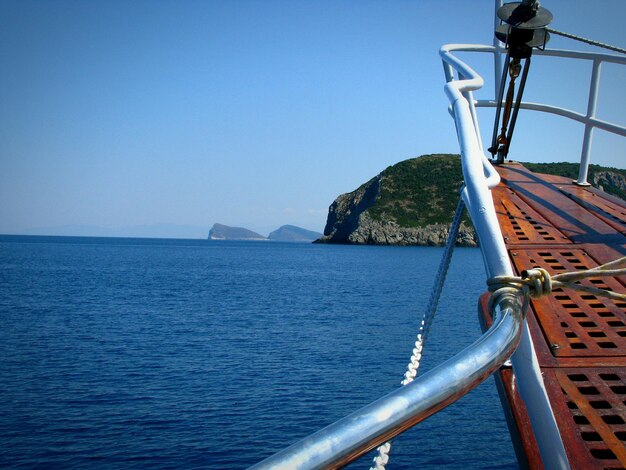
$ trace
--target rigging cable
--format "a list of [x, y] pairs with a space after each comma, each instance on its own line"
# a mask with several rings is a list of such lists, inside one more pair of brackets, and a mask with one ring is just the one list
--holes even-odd
[[[435, 315], [455, 245], [459, 232], [461, 222], [465, 207], [462, 196], [460, 198], [449, 231], [445, 248], [429, 301], [420, 325], [411, 358], [401, 383], [403, 386], [413, 381], [417, 375], [417, 371], [420, 365], [424, 343], [428, 334]], [[389, 441], [378, 447], [378, 454], [373, 460], [370, 470], [385, 470], [385, 466], [389, 459], [389, 455], [391, 448], [391, 441]]]
[[621, 48], [597, 41], [589, 39], [569, 33], [564, 32], [560, 31], [550, 28], [545, 28], [549, 33], [562, 36], [571, 39], [592, 45], [598, 47], [607, 49], [619, 53], [626, 54], [626, 49]]

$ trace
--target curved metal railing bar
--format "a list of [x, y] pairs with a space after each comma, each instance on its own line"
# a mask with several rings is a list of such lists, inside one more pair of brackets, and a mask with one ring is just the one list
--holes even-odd
[[[584, 114], [555, 106], [531, 102], [522, 102], [519, 108], [542, 112], [561, 116], [584, 124], [588, 123], [601, 130], [626, 137], [626, 127], [615, 124], [593, 117], [588, 117]], [[497, 102], [493, 100], [476, 100], [474, 104], [478, 107], [496, 107]]]
[[[493, 326], [473, 344], [446, 362], [401, 388], [289, 447], [253, 467], [257, 469], [295, 469], [337, 468], [354, 460], [458, 399], [480, 383], [499, 368], [522, 343], [525, 382], [533, 384], [533, 393], [543, 401], [539, 411], [549, 418], [552, 413], [547, 401], [528, 330], [523, 321], [523, 299], [519, 296], [504, 298], [495, 306]], [[450, 100], [459, 142], [466, 186], [463, 192], [464, 200], [475, 226], [481, 245], [488, 277], [513, 274], [489, 189], [499, 184], [499, 176], [483, 152], [472, 92], [484, 86], [482, 78], [466, 64], [453, 56], [450, 52], [466, 47], [476, 50], [495, 51], [491, 46], [444, 46], [441, 51], [447, 82], [445, 90]], [[557, 429], [556, 434], [557, 446], [553, 435], [550, 444], [557, 452], [541, 452], [545, 463], [556, 463], [561, 469], [568, 466]]]
[[457, 400], [481, 383], [500, 367], [514, 351], [520, 339], [523, 321], [522, 300], [518, 297], [503, 297], [495, 309], [493, 326], [475, 342], [452, 358], [406, 385], [289, 447], [252, 467], [252, 469], [282, 469], [286, 470], [338, 468], [354, 460]]
[[[548, 468], [569, 468], [560, 436], [547, 398], [527, 325], [523, 320], [522, 299], [518, 296], [503, 298], [493, 311], [495, 320], [491, 328], [473, 344], [443, 364], [395, 391], [252, 467], [256, 469], [280, 468], [291, 469], [337, 468], [352, 461], [460, 398], [490, 375], [515, 351], [512, 360], [521, 394], [527, 406], [544, 465]], [[499, 176], [482, 150], [476, 107], [496, 107], [497, 100], [474, 100], [473, 92], [483, 86], [483, 79], [464, 62], [454, 56], [452, 52], [485, 52], [494, 54], [496, 65], [502, 50], [493, 46], [477, 45], [446, 45], [440, 51], [447, 83], [445, 89], [451, 104], [449, 110], [455, 121], [466, 185], [463, 197], [478, 234], [488, 277], [513, 275], [512, 270], [497, 219], [490, 192], [499, 182]], [[595, 115], [600, 76], [600, 65], [605, 62], [626, 65], [626, 58], [616, 55], [551, 49], [536, 52], [537, 55], [589, 60], [594, 61], [586, 114], [547, 104], [521, 102], [520, 108], [555, 114], [583, 123], [585, 127], [578, 184], [586, 184], [592, 133], [595, 128], [626, 136], [626, 127], [598, 119]]]
[[[588, 99], [587, 109], [585, 114], [561, 107], [540, 103], [522, 102], [519, 108], [558, 115], [584, 124], [583, 143], [581, 149], [579, 175], [576, 183], [580, 185], [588, 185], [587, 180], [592, 144], [593, 132], [595, 128], [626, 137], [626, 126], [600, 119], [596, 115], [598, 95], [600, 86], [601, 68], [602, 64], [609, 63], [620, 65], [626, 65], [626, 57], [613, 54], [556, 49], [536, 50], [533, 55], [591, 61], [592, 67]], [[448, 48], [449, 52], [483, 52], [492, 53], [497, 58], [502, 51], [493, 46], [477, 45], [450, 45], [444, 47]], [[471, 103], [472, 113], [476, 114], [472, 107], [497, 107], [497, 100], [495, 99], [479, 100]], [[460, 78], [466, 75], [466, 68], [462, 68], [457, 71]], [[446, 79], [451, 72], [446, 71]], [[474, 118], [476, 128], [477, 124], [475, 116]], [[455, 62], [461, 62], [457, 58]]]
[[[469, 93], [482, 88], [484, 80], [470, 67], [452, 54], [453, 51], [465, 50], [491, 52], [495, 50], [493, 46], [467, 45], [452, 45], [444, 45], [440, 50], [447, 82], [444, 89], [450, 101], [459, 143], [465, 184], [464, 199], [476, 229], [481, 245], [490, 249], [482, 249], [488, 277], [496, 276], [498, 272], [512, 272], [507, 251], [500, 230], [491, 195], [489, 190], [499, 183], [499, 176], [483, 152], [479, 137], [480, 133], [473, 100], [468, 99]], [[454, 79], [455, 70], [460, 79]]]
[[[482, 151], [479, 136], [480, 132], [474, 108], [475, 104], [469, 93], [483, 86], [483, 79], [466, 64], [452, 54], [453, 52], [464, 51], [496, 53], [496, 48], [492, 46], [474, 45], [445, 45], [440, 50], [446, 81], [445, 92], [449, 98], [457, 132], [466, 187], [463, 195], [479, 239], [488, 278], [513, 272], [497, 218], [487, 176], [494, 170]], [[528, 327], [524, 321], [520, 343], [516, 352], [512, 357], [513, 367], [518, 378], [518, 389], [526, 404], [543, 462], [546, 468], [569, 468], [568, 462], [558, 428], [546, 392]], [[454, 80], [455, 72], [458, 79]]]

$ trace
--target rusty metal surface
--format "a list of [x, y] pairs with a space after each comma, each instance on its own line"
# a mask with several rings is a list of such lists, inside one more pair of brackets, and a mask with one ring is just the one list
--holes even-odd
[[617, 469], [626, 467], [626, 404], [626, 370], [622, 368], [562, 368], [558, 369], [547, 369], [544, 373], [544, 378], [550, 399], [554, 409], [561, 434], [567, 441], [566, 449], [570, 462], [574, 462], [575, 468], [586, 468]]
[[[589, 469], [626, 469], [626, 303], [568, 290], [555, 290], [550, 296], [532, 301], [527, 318], [548, 393], [572, 468]], [[588, 269], [626, 255], [626, 203], [595, 189], [574, 186], [567, 178], [533, 174], [518, 163], [498, 167], [503, 183], [493, 191], [494, 203], [512, 262], [517, 272], [537, 266], [547, 269], [551, 274]], [[504, 401], [511, 406], [512, 435], [517, 435], [531, 469], [536, 463], [536, 444], [527, 431], [528, 419], [524, 405], [516, 394], [515, 377], [511, 370], [502, 369], [500, 379]], [[582, 282], [592, 286], [621, 292], [625, 291], [626, 277], [616, 278], [590, 279]]]
[[578, 187], [574, 185], [570, 185], [559, 188], [565, 195], [587, 209], [606, 223], [623, 234], [626, 233], [626, 206], [582, 187]]
[[[533, 309], [542, 329], [546, 341], [554, 356], [559, 357], [611, 357], [615, 356], [626, 357], [626, 303], [569, 290], [565, 291], [558, 289], [549, 296], [532, 301]], [[562, 248], [551, 248], [545, 247], [537, 249], [511, 250], [512, 260], [518, 272], [537, 266], [545, 268], [552, 274], [592, 268], [598, 265], [583, 251], [572, 247]], [[585, 280], [581, 283], [589, 286], [623, 292], [623, 285], [613, 278]]]
[[518, 244], [556, 244], [571, 243], [567, 238], [520, 198], [509, 189], [501, 185], [493, 190], [493, 198], [500, 226], [506, 243], [511, 245]]
[[557, 185], [551, 184], [548, 180], [555, 180], [555, 178], [546, 178], [542, 175], [535, 174], [518, 164], [498, 166], [498, 170], [504, 184], [549, 222], [554, 227], [575, 243], [600, 243], [613, 245], [624, 245], [626, 240], [623, 234], [574, 200], [563, 193], [559, 188], [566, 187], [565, 183]]

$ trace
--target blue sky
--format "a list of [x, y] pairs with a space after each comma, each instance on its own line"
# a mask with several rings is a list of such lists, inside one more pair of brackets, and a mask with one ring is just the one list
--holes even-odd
[[[492, 43], [492, 1], [286, 1], [258, 0], [180, 1], [20, 1], [0, 1], [0, 233], [83, 233], [87, 225], [92, 235], [206, 236], [212, 223], [244, 226], [264, 234], [286, 223], [323, 231], [328, 207], [338, 194], [351, 191], [393, 163], [422, 154], [458, 151], [453, 124], [449, 117], [438, 48], [445, 43]], [[626, 13], [624, 0], [583, 1], [547, 0], [542, 3], [556, 16], [552, 26], [626, 48], [626, 35], [622, 23]], [[577, 124], [567, 125], [563, 135], [546, 130], [555, 119], [522, 114], [510, 157], [525, 161], [577, 161], [583, 128]], [[588, 83], [589, 67], [546, 67], [535, 59], [526, 92], [530, 100], [552, 97], [583, 112], [587, 99], [572, 99], [577, 80]], [[621, 111], [626, 107], [626, 73], [614, 67], [605, 67], [598, 115], [625, 124]], [[624, 168], [625, 144], [599, 132], [595, 136], [593, 162]], [[489, 74], [490, 59], [467, 55], [478, 71]], [[491, 128], [491, 110], [480, 112], [485, 139]], [[551, 47], [576, 48], [573, 42], [554, 37]], [[493, 96], [491, 79], [480, 98]]]

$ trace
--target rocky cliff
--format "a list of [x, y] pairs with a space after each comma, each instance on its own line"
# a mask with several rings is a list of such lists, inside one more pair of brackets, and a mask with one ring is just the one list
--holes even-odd
[[[454, 155], [429, 155], [404, 161], [390, 167], [352, 192], [340, 195], [330, 206], [324, 234], [317, 243], [330, 243], [385, 245], [413, 245], [436, 246], [445, 244], [449, 227], [458, 199], [458, 192], [462, 182], [460, 158]], [[477, 246], [477, 237], [467, 219], [462, 225], [457, 244], [463, 246]]]
[[[458, 191], [462, 184], [462, 171], [459, 155], [425, 155], [424, 156], [404, 161], [390, 167], [352, 192], [340, 195], [330, 206], [324, 235], [315, 242], [322, 243], [365, 244], [378, 245], [442, 245], [446, 242], [450, 223], [458, 200]], [[626, 170], [590, 165], [588, 179], [591, 184], [615, 196], [626, 199]], [[522, 163], [531, 171], [560, 175], [576, 179], [578, 174], [578, 163]], [[477, 246], [477, 238], [469, 220], [465, 218], [456, 244], [463, 246]]]
[[[593, 186], [621, 199], [626, 200], [626, 170], [591, 164], [588, 169], [588, 176], [587, 181]], [[579, 167], [578, 163], [565, 162], [551, 163], [533, 163], [521, 162], [525, 167], [534, 172], [552, 174], [567, 177], [575, 181], [578, 177]]]
[[623, 171], [615, 170], [606, 170], [602, 171], [599, 171], [592, 174], [591, 181], [592, 185], [610, 194], [612, 194], [622, 199], [626, 200], [626, 176]]

